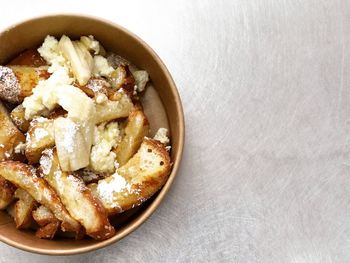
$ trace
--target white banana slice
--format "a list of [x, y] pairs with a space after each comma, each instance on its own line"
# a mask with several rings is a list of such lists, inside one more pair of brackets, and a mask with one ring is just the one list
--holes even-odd
[[85, 133], [84, 127], [71, 120], [67, 118], [60, 117], [54, 120], [55, 137], [55, 141], [59, 160], [61, 167], [63, 171], [75, 171], [82, 168], [87, 166], [89, 163], [90, 151], [91, 145], [89, 141], [85, 140]]
[[86, 58], [87, 54], [79, 49], [80, 50], [77, 50], [76, 45], [74, 45], [70, 38], [64, 35], [63, 35], [60, 40], [58, 45], [60, 50], [63, 54], [65, 58], [69, 61], [72, 69], [72, 71], [77, 80], [80, 86], [81, 85], [86, 85], [91, 76], [92, 68], [89, 61], [93, 59], [89, 52], [88, 51], [90, 58]]

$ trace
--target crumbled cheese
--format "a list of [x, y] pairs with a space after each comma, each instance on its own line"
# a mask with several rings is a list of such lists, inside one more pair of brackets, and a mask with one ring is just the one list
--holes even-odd
[[59, 50], [58, 44], [58, 40], [53, 37], [48, 35], [45, 39], [43, 44], [42, 45], [38, 50], [39, 54], [50, 64], [48, 71], [51, 73], [55, 72], [58, 68], [65, 67], [69, 72], [68, 64], [67, 60], [64, 57]]
[[109, 65], [107, 60], [105, 57], [98, 55], [96, 56], [94, 56], [94, 64], [93, 73], [95, 77], [104, 76], [102, 77], [107, 77], [111, 75], [113, 73], [114, 69], [114, 68]]
[[[73, 80], [69, 76], [66, 70], [62, 66], [52, 74], [49, 79], [39, 81], [38, 85], [31, 91], [34, 93], [30, 96], [25, 98], [23, 102], [23, 106], [25, 109], [25, 118], [28, 120], [32, 119], [34, 116], [39, 115], [46, 110], [52, 110], [57, 104], [57, 97], [54, 93], [61, 89], [61, 87], [67, 85], [71, 84]], [[78, 88], [71, 86], [75, 89]]]
[[100, 43], [94, 39], [95, 38], [91, 35], [87, 36], [83, 36], [80, 38], [80, 42], [84, 44], [89, 51], [93, 51], [95, 55], [99, 54], [100, 52]]
[[[33, 89], [33, 94], [23, 100], [23, 106], [25, 109], [25, 118], [29, 120], [36, 116], [53, 109], [58, 105], [62, 106], [68, 113], [66, 121], [57, 119], [55, 121], [55, 143], [58, 149], [58, 156], [62, 169], [66, 171], [73, 171], [84, 167], [88, 165], [94, 131], [95, 119], [95, 102], [90, 98], [81, 90], [75, 86], [71, 85], [72, 81], [64, 67], [60, 67], [51, 75], [49, 79], [40, 81], [37, 86]], [[69, 127], [74, 127], [80, 131], [76, 133]], [[75, 150], [69, 151], [70, 147]]]
[[157, 140], [166, 145], [170, 143], [170, 140], [168, 136], [168, 130], [165, 128], [159, 128], [154, 137], [155, 140]]
[[[58, 104], [68, 111], [68, 116], [82, 120], [90, 119], [93, 115], [95, 111], [94, 103], [82, 90], [72, 85], [70, 85], [72, 82], [67, 73], [63, 68], [60, 68], [51, 75], [49, 79], [40, 81], [38, 85], [33, 90], [33, 94], [30, 96], [25, 98], [23, 102], [23, 106], [25, 109], [25, 118], [28, 120], [32, 119], [34, 116], [39, 115], [44, 111], [54, 109]], [[84, 108], [80, 106], [84, 104]]]
[[108, 99], [108, 98], [105, 94], [101, 93], [97, 93], [97, 95], [95, 97], [95, 101], [97, 104], [101, 104], [107, 101]]
[[139, 71], [135, 71], [132, 73], [135, 79], [136, 84], [138, 93], [139, 92], [142, 92], [145, 88], [147, 83], [149, 80], [149, 76], [147, 72], [148, 71], [142, 70], [137, 70]]
[[94, 141], [90, 156], [90, 165], [92, 170], [96, 172], [102, 172], [113, 173], [116, 168], [116, 154], [112, 150], [113, 146], [114, 148], [121, 139], [120, 132], [117, 122], [113, 122], [108, 124], [103, 123], [96, 127]]
[[14, 149], [14, 152], [17, 154], [24, 154], [25, 148], [26, 147], [25, 143], [21, 142], [19, 144], [18, 143]]

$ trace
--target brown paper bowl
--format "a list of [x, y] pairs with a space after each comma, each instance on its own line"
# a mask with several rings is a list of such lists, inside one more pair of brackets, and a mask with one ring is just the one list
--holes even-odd
[[64, 34], [74, 38], [84, 35], [92, 35], [103, 44], [106, 50], [115, 52], [126, 58], [139, 67], [148, 71], [153, 84], [147, 89], [144, 100], [144, 106], [151, 125], [151, 134], [159, 127], [169, 127], [170, 131], [172, 147], [171, 155], [173, 163], [172, 171], [166, 184], [153, 198], [140, 207], [124, 213], [112, 220], [117, 229], [117, 235], [107, 240], [98, 242], [88, 238], [78, 241], [62, 238], [50, 241], [36, 238], [33, 231], [21, 231], [16, 229], [12, 219], [4, 212], [0, 212], [0, 240], [12, 246], [31, 252], [54, 255], [65, 255], [82, 253], [98, 249], [113, 243], [129, 234], [144, 222], [154, 211], [160, 203], [169, 189], [177, 173], [182, 154], [184, 139], [184, 119], [180, 99], [175, 85], [164, 64], [151, 48], [136, 36], [118, 25], [96, 18], [77, 15], [58, 15], [35, 18], [15, 25], [0, 33], [0, 64], [5, 64], [11, 59], [26, 49], [36, 47], [42, 43], [45, 36], [49, 34], [58, 37]]

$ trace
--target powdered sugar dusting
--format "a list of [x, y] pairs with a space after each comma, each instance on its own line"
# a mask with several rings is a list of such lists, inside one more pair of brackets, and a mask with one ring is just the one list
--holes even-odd
[[114, 197], [114, 195], [125, 190], [129, 191], [130, 190], [130, 186], [127, 182], [123, 177], [116, 173], [111, 176], [103, 180], [100, 180], [97, 186], [97, 191], [99, 198], [100, 198], [110, 206], [113, 207], [117, 207], [119, 206]]
[[0, 94], [1, 98], [14, 103], [19, 102], [19, 98], [20, 92], [21, 91], [19, 83], [12, 69], [8, 67], [2, 66], [0, 66]]
[[48, 175], [50, 172], [52, 165], [53, 154], [53, 150], [51, 149], [46, 149], [42, 154], [41, 158], [40, 159], [40, 164], [41, 170], [44, 175]]

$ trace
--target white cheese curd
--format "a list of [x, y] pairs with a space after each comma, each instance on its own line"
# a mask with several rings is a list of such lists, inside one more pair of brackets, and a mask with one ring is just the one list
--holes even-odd
[[97, 93], [97, 95], [95, 97], [95, 101], [97, 104], [101, 104], [109, 100], [108, 99], [108, 98], [105, 94], [101, 93]]
[[92, 35], [87, 36], [83, 36], [80, 38], [80, 42], [84, 44], [87, 49], [94, 52], [94, 55], [96, 55], [100, 54], [100, 50], [103, 49], [100, 45], [100, 44], [97, 40], [96, 41]]
[[26, 145], [25, 143], [21, 142], [19, 144], [18, 143], [14, 149], [14, 152], [17, 154], [24, 154], [25, 149]]
[[165, 128], [159, 128], [154, 137], [155, 140], [157, 140], [166, 145], [170, 143], [170, 140], [168, 136], [168, 130]]
[[93, 73], [95, 77], [104, 76], [102, 77], [107, 77], [111, 75], [114, 70], [114, 68], [109, 65], [107, 60], [105, 57], [98, 55], [96, 56], [94, 56], [94, 64]]
[[53, 37], [48, 35], [45, 39], [43, 44], [42, 45], [38, 50], [39, 54], [50, 64], [48, 71], [51, 73], [55, 72], [58, 68], [64, 67], [68, 70], [66, 71], [69, 72], [68, 62], [67, 61], [64, 57], [59, 50], [58, 45], [58, 40]]
[[96, 127], [95, 132], [94, 142], [91, 150], [90, 159], [90, 166], [92, 170], [96, 172], [100, 172], [113, 173], [116, 168], [116, 154], [111, 149], [118, 144], [121, 139], [120, 131], [118, 127], [118, 122], [113, 122], [106, 125], [105, 123], [101, 124]]
[[135, 79], [136, 87], [137, 85], [137, 90], [138, 92], [142, 92], [145, 88], [147, 83], [149, 80], [149, 76], [147, 72], [148, 71], [142, 70], [137, 70], [132, 73]]

